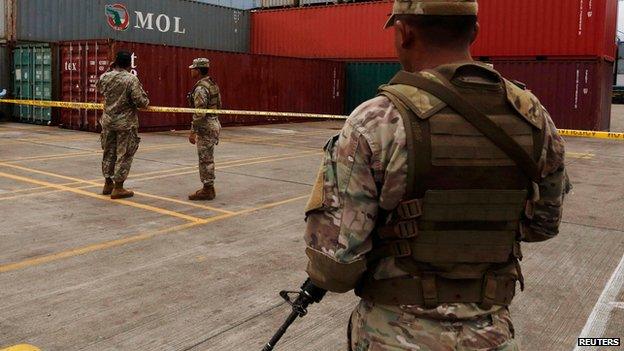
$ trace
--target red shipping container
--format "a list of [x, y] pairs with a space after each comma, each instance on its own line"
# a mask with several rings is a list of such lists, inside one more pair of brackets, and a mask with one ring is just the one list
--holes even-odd
[[[481, 33], [472, 50], [474, 56], [502, 57], [519, 56], [529, 57], [542, 56], [559, 56], [614, 57], [616, 32], [617, 0], [479, 0]], [[393, 47], [393, 31], [381, 29], [391, 12], [392, 2], [379, 2], [348, 4], [329, 6], [252, 12], [251, 49], [253, 53], [285, 56], [319, 58], [332, 58], [354, 60], [389, 60], [397, 58]]]
[[611, 101], [613, 77], [613, 63], [602, 59], [593, 60], [561, 60], [541, 61], [509, 60], [493, 61], [494, 68], [507, 78], [517, 80], [526, 84], [528, 89], [532, 90], [549, 112], [558, 128], [603, 131], [608, 131], [610, 127], [611, 111]]
[[[61, 88], [63, 101], [90, 102], [102, 101], [95, 88], [98, 77], [107, 70], [117, 50], [126, 50], [133, 53], [132, 71], [138, 76], [149, 96], [152, 106], [187, 107], [186, 96], [196, 82], [191, 79], [188, 67], [194, 58], [201, 57], [209, 58], [211, 62], [210, 74], [220, 87], [225, 109], [243, 110], [337, 114], [343, 113], [344, 63], [338, 62], [244, 54], [136, 43], [99, 40], [61, 43]], [[141, 131], [151, 131], [189, 128], [192, 114], [140, 113]], [[97, 131], [100, 111], [62, 110], [61, 125], [68, 128]], [[220, 118], [223, 124], [243, 124], [285, 121], [285, 118], [276, 118], [224, 115]]]

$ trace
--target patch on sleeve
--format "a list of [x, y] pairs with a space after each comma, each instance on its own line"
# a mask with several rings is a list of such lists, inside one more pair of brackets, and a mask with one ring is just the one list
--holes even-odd
[[311, 195], [305, 208], [305, 213], [307, 213], [314, 210], [319, 209], [323, 206], [325, 197], [324, 193], [325, 177], [325, 168], [323, 163], [319, 169], [318, 173]]

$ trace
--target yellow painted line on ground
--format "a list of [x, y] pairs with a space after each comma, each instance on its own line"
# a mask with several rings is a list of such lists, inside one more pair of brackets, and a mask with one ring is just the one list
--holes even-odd
[[0, 177], [6, 178], [38, 185], [44, 186], [93, 198], [114, 203], [145, 210], [182, 219], [196, 223], [204, 223], [203, 219], [196, 217], [187, 215], [177, 212], [148, 205], [138, 203], [126, 200], [113, 200], [109, 197], [100, 195], [80, 189], [73, 188], [30, 178], [6, 173], [0, 171]]
[[20, 345], [16, 345], [6, 348], [0, 349], [0, 351], [40, 351], [42, 350], [32, 345], [26, 344], [18, 344]]
[[[73, 192], [102, 199], [107, 199], [110, 201], [150, 211], [181, 218], [192, 221], [203, 221], [196, 217], [185, 215], [181, 213], [152, 206], [142, 204], [127, 200], [113, 200], [108, 197], [82, 190], [86, 188], [101, 186], [103, 184], [81, 179], [29, 168], [15, 165], [0, 163], [0, 166], [3, 166], [17, 169], [28, 172], [35, 173], [57, 178], [70, 180], [87, 184], [90, 186], [79, 188], [73, 188], [66, 186], [47, 182], [37, 181], [39, 185], [45, 186], [59, 190]], [[209, 206], [196, 204], [188, 202], [141, 192], [135, 192], [136, 196], [148, 197], [170, 202], [184, 204], [192, 207], [196, 207], [210, 210], [222, 213], [231, 213], [231, 211], [221, 209]], [[34, 183], [34, 179], [24, 177], [24, 179], [30, 179]]]
[[200, 223], [189, 223], [168, 228], [144, 233], [126, 238], [99, 243], [68, 250], [53, 254], [36, 257], [18, 262], [0, 265], [0, 273], [8, 272], [48, 263], [59, 260], [82, 255], [89, 253], [113, 248], [150, 239], [157, 236], [174, 233], [195, 227], [258, 211], [275, 207], [303, 199], [309, 197], [306, 195], [271, 203], [229, 214], [223, 214], [205, 219]]
[[[191, 174], [197, 172], [197, 166], [190, 166], [160, 171], [148, 172], [142, 174], [138, 173], [133, 176], [131, 175], [129, 179], [136, 181], [149, 180]], [[84, 180], [76, 178], [63, 176], [58, 174], [40, 171], [21, 166], [11, 165], [6, 165], [25, 171], [39, 173], [43, 172], [44, 175], [65, 179], [74, 180], [68, 183], [56, 184], [63, 186], [68, 186], [84, 184], [89, 184], [76, 189], [85, 189], [102, 186], [100, 179], [88, 180]], [[238, 160], [233, 160], [220, 163], [221, 164], [230, 165], [229, 167], [258, 163], [256, 162], [249, 163], [248, 161], [261, 160], [266, 160], [262, 162], [271, 162], [275, 159], [276, 161], [283, 160], [282, 156], [295, 155], [301, 155], [301, 152], [276, 155], [264, 156]], [[139, 196], [152, 197], [162, 200], [186, 205], [192, 207], [210, 210], [223, 213], [230, 213], [230, 211], [209, 206], [180, 200], [171, 198], [158, 196], [151, 194], [139, 192], [134, 193]], [[10, 200], [51, 194], [65, 191], [56, 189], [28, 194], [22, 194], [14, 196], [10, 196], [0, 197], [0, 201]], [[170, 173], [158, 177], [139, 177], [142, 175], [157, 174]], [[36, 190], [51, 189], [47, 186], [40, 186], [29, 190]], [[177, 173], [171, 173], [186, 169], [192, 169], [192, 171]], [[16, 193], [14, 192], [4, 193], [6, 194]], [[223, 166], [217, 167], [220, 170]], [[305, 154], [314, 152], [305, 152]]]
[[566, 156], [573, 158], [582, 159], [590, 159], [594, 158], [595, 154], [589, 153], [580, 153], [570, 152], [566, 152]]
[[[295, 156], [277, 158], [237, 164], [233, 164], [224, 166], [217, 166], [215, 170], [220, 170], [229, 168], [238, 167], [257, 164], [274, 162], [305, 157], [316, 155], [320, 155], [323, 153], [316, 151], [305, 152]], [[166, 178], [192, 174], [196, 172], [195, 170], [183, 172], [167, 174], [150, 177], [141, 178], [141, 181], [161, 179]]]
[[14, 263], [0, 265], [0, 273], [8, 272], [39, 265], [63, 259], [82, 255], [93, 252], [107, 249], [149, 239], [157, 235], [161, 235], [167, 233], [174, 232], [190, 228], [201, 224], [203, 223], [188, 223], [164, 229], [148, 232], [126, 238], [99, 243], [78, 248], [68, 250], [53, 254], [40, 256]]

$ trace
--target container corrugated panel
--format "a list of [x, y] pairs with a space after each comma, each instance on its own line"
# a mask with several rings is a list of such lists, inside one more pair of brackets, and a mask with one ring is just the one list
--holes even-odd
[[298, 0], [261, 0], [261, 8], [266, 8], [289, 7], [298, 6]]
[[[53, 96], [53, 91], [52, 87], [56, 61], [54, 55], [53, 48], [48, 44], [24, 44], [16, 46], [13, 51], [13, 70], [14, 74], [13, 91], [13, 96], [18, 99], [39, 100], [52, 100]], [[41, 124], [52, 124], [52, 108], [46, 108], [22, 105], [16, 105], [13, 110], [14, 117], [21, 122]]]
[[8, 39], [7, 38], [7, 8], [6, 9], [7, 4], [6, 0], [0, 0], [0, 41]]
[[[137, 74], [149, 96], [152, 105], [179, 107], [187, 107], [186, 96], [195, 83], [190, 77], [188, 67], [194, 58], [201, 57], [209, 58], [211, 62], [210, 74], [220, 87], [224, 108], [243, 110], [301, 112], [339, 114], [343, 112], [344, 96], [344, 63], [338, 62], [231, 53], [196, 49], [124, 42], [102, 41], [68, 42], [61, 44], [61, 62], [62, 96], [64, 101], [101, 101], [95, 88], [98, 77], [108, 69], [114, 53], [118, 50], [127, 50], [133, 53], [133, 73]], [[148, 131], [190, 128], [191, 114], [140, 113], [141, 131]], [[63, 127], [97, 131], [98, 112], [63, 110], [61, 120]], [[221, 116], [222, 124], [242, 124], [286, 121], [280, 118], [233, 116]]]
[[203, 3], [210, 4], [227, 7], [244, 10], [248, 10], [261, 7], [260, 0], [197, 0], [198, 2]]
[[318, 5], [321, 4], [335, 4], [339, 2], [336, 0], [330, 1], [332, 0], [300, 0], [300, 6]]
[[401, 65], [397, 62], [351, 62], [346, 65], [346, 81], [345, 104], [345, 113], [349, 114], [358, 106], [365, 101], [372, 98], [377, 94], [377, 90], [380, 85], [388, 83], [393, 76], [401, 69]]
[[[10, 93], [11, 89], [10, 66], [11, 68], [10, 59], [10, 49], [6, 45], [0, 44], [0, 91], [6, 89]], [[8, 119], [11, 114], [12, 106], [7, 104], [0, 104], [0, 119]]]
[[[615, 44], [617, 0], [592, 0], [588, 1], [556, 0], [479, 0], [481, 32], [472, 49], [473, 55], [495, 57], [524, 56], [559, 56], [614, 57], [616, 48]], [[252, 40], [251, 49], [253, 53], [303, 57], [335, 58], [353, 60], [390, 60], [396, 57], [393, 45], [393, 31], [381, 29], [391, 12], [392, 2], [378, 2], [252, 12]]]
[[130, 0], [114, 1], [92, 0], [18, 0], [17, 5], [16, 33], [18, 40], [29, 41], [55, 42], [59, 41], [100, 38], [209, 49], [238, 52], [248, 52], [249, 44], [249, 12], [235, 9], [183, 0]]
[[613, 63], [600, 59], [594, 60], [563, 60], [541, 61], [509, 60], [493, 61], [494, 66], [503, 76], [520, 81], [526, 84], [528, 89], [532, 90], [549, 112], [558, 128], [589, 130], [610, 130], [611, 101], [613, 77]]

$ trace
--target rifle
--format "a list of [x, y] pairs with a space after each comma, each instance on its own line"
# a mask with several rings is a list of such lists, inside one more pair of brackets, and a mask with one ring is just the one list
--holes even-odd
[[[323, 298], [326, 292], [327, 291], [314, 285], [309, 278], [303, 283], [299, 291], [281, 291], [279, 294], [288, 304], [292, 306], [292, 311], [286, 320], [271, 339], [264, 347], [261, 351], [272, 351], [287, 330], [298, 317], [304, 317], [307, 313], [307, 307], [314, 303], [319, 303]], [[297, 299], [291, 299], [291, 295], [297, 294]]]

